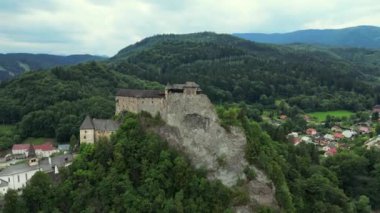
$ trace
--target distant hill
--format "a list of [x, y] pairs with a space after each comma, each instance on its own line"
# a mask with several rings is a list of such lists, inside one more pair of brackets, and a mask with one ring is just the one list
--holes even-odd
[[333, 29], [319, 30], [315, 29], [309, 30], [304, 30], [287, 33], [276, 33], [272, 34], [256, 33], [235, 33], [234, 35], [238, 37], [257, 42], [265, 43], [282, 44], [300, 43], [311, 44], [319, 44], [332, 46], [365, 48], [378, 49], [380, 48], [380, 27], [370, 26], [358, 26], [356, 27], [347, 28], [341, 29]]
[[10, 54], [0, 54], [0, 81], [6, 80], [11, 78], [24, 72], [37, 70], [42, 69], [50, 68], [55, 66], [66, 65], [70, 65], [77, 64], [82, 62], [103, 60], [106, 59], [105, 57], [89, 55], [75, 55], [63, 56], [44, 54], [39, 54], [17, 53], [12, 53]]

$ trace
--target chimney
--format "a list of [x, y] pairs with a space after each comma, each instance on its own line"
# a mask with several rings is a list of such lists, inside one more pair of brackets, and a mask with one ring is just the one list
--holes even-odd
[[59, 172], [57, 165], [55, 165], [54, 170], [54, 174], [58, 174]]

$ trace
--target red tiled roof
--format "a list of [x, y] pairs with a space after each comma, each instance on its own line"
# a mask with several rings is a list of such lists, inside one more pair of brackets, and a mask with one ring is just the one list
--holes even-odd
[[344, 135], [341, 133], [335, 133], [334, 136], [336, 138], [344, 138]]
[[35, 150], [50, 151], [54, 150], [55, 149], [53, 145], [50, 143], [46, 143], [44, 144], [38, 145], [34, 145]]
[[317, 130], [313, 128], [310, 128], [306, 130], [306, 134], [311, 135], [315, 135], [317, 132]]
[[337, 149], [334, 147], [332, 148], [331, 148], [326, 152], [328, 155], [332, 155], [331, 156], [336, 154], [337, 153]]
[[28, 150], [30, 146], [30, 144], [14, 144], [12, 148], [12, 150]]

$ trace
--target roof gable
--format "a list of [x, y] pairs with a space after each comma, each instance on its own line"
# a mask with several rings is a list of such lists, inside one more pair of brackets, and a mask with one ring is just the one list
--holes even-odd
[[86, 116], [85, 120], [83, 121], [80, 127], [80, 129], [94, 129], [94, 126], [92, 120], [90, 116]]

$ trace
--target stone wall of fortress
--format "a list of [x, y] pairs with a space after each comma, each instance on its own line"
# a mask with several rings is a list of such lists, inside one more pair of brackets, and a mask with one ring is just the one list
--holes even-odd
[[116, 115], [124, 111], [127, 111], [135, 113], [140, 113], [138, 112], [144, 111], [148, 112], [153, 116], [155, 116], [158, 112], [161, 114], [163, 113], [165, 106], [165, 98], [144, 98], [128, 97], [118, 96], [115, 98], [116, 102], [116, 108], [115, 113]]

